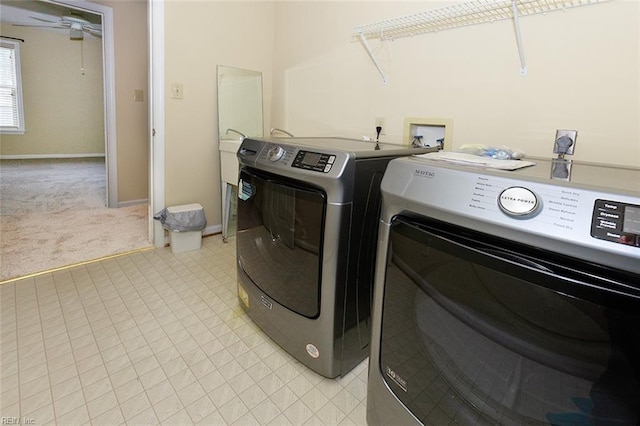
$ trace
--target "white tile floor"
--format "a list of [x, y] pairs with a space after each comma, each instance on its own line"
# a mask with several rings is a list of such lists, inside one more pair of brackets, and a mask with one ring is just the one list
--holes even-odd
[[236, 293], [235, 238], [225, 244], [218, 235], [203, 239], [203, 249], [173, 255], [169, 248], [139, 252], [44, 274], [0, 285], [1, 330], [0, 385], [0, 412], [2, 425], [18, 421], [22, 424], [169, 425], [209, 424], [214, 425], [365, 425], [367, 364], [366, 360], [344, 377], [334, 380], [323, 378], [305, 367], [281, 349], [257, 328], [238, 305]]

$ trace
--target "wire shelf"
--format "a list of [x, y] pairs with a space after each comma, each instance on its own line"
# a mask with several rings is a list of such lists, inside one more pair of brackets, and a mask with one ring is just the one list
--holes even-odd
[[389, 40], [433, 32], [508, 19], [512, 19], [514, 23], [521, 66], [520, 71], [521, 76], [527, 74], [524, 52], [520, 31], [519, 21], [520, 17], [606, 2], [612, 0], [474, 0], [468, 2], [415, 14], [361, 26], [353, 29], [353, 36], [359, 39], [386, 84], [386, 76], [367, 41], [369, 39]]
[[514, 18], [514, 2], [519, 16], [524, 16], [549, 12], [599, 3], [612, 0], [514, 0], [475, 0], [472, 1], [424, 12], [360, 26], [353, 29], [353, 37], [359, 37], [363, 36], [368, 39], [378, 39], [389, 40], [472, 25]]

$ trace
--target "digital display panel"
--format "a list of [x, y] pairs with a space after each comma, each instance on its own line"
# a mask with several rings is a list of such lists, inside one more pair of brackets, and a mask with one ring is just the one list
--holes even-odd
[[301, 164], [313, 167], [317, 166], [321, 158], [321, 154], [315, 153], [306, 153], [302, 159]]
[[636, 234], [640, 234], [640, 207], [632, 206], [625, 206], [624, 211], [623, 232], [628, 233]]

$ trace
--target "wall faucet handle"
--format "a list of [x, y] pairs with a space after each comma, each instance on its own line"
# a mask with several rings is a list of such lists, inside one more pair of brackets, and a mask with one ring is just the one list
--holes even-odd
[[285, 134], [289, 136], [289, 137], [293, 137], [295, 136], [291, 133], [285, 130], [277, 128], [271, 128], [270, 133], [270, 135], [273, 135], [274, 132], [280, 132]]
[[228, 136], [229, 132], [231, 132], [235, 133], [241, 136], [241, 138], [243, 141], [246, 137], [246, 135], [245, 135], [239, 131], [231, 128], [227, 128], [229, 129], [226, 129], [225, 134], [227, 134]]

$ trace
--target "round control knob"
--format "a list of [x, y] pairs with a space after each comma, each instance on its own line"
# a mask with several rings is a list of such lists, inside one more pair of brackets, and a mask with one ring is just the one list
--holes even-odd
[[274, 162], [279, 160], [284, 156], [285, 152], [285, 151], [282, 147], [278, 146], [274, 146], [267, 152], [267, 156], [270, 161]]
[[513, 217], [525, 217], [530, 216], [537, 212], [540, 206], [539, 200], [535, 193], [527, 188], [514, 186], [506, 189], [501, 192], [498, 198], [498, 204], [501, 210], [506, 214]]

